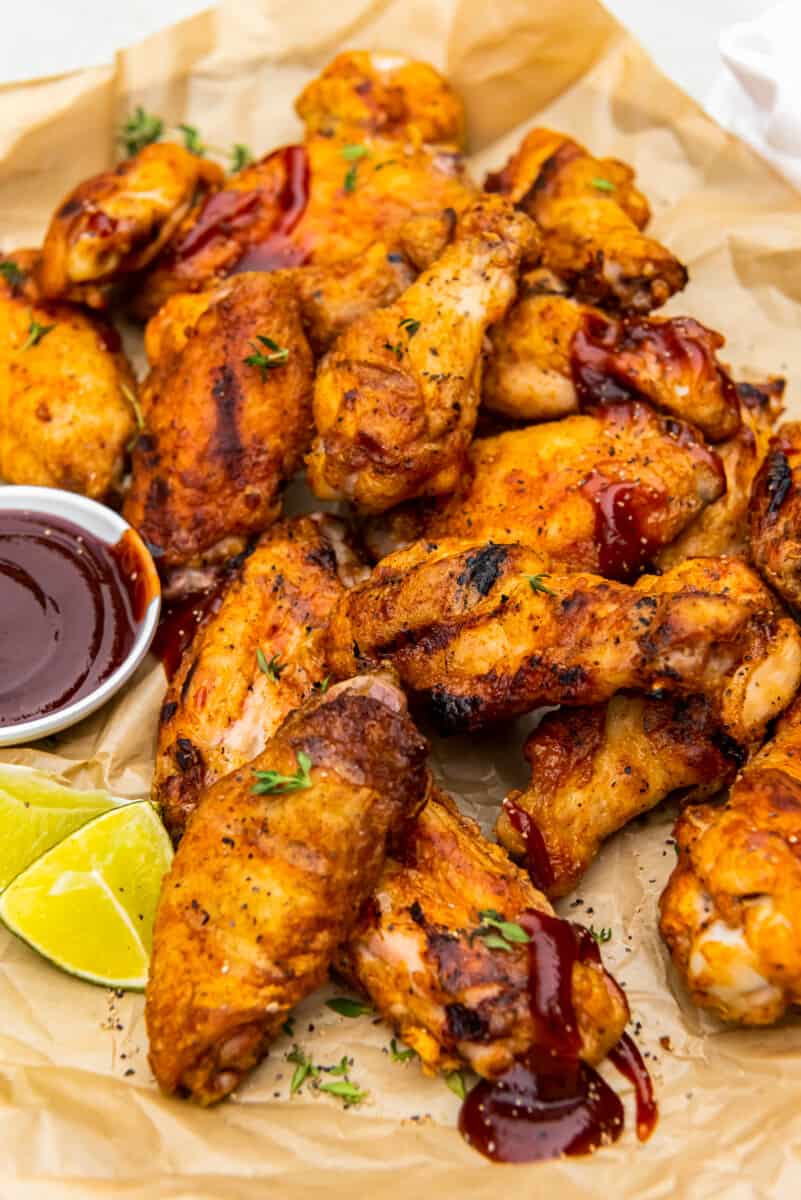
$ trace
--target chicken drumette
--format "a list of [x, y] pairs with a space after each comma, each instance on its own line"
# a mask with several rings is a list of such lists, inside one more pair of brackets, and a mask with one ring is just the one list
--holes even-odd
[[747, 765], [724, 804], [691, 806], [683, 810], [675, 829], [679, 859], [660, 901], [660, 930], [695, 1003], [730, 1021], [759, 1026], [778, 1020], [790, 1006], [801, 1003], [801, 701], [797, 701], [778, 723], [774, 738]]
[[539, 128], [531, 130], [502, 170], [488, 177], [486, 187], [507, 196], [534, 218], [544, 233], [543, 264], [570, 283], [579, 299], [624, 311], [646, 312], [661, 305], [687, 284], [687, 269], [661, 244], [641, 232], [651, 215], [646, 199], [633, 185], [634, 171], [616, 159], [595, 159], [580, 144], [564, 134]]
[[[548, 901], [498, 847], [484, 839], [476, 823], [460, 814], [451, 800], [440, 794], [432, 797], [417, 819], [409, 824], [340, 955], [337, 966], [364, 990], [381, 1013], [418, 1053], [425, 1071], [452, 1070], [465, 1063], [483, 1077], [496, 1078], [510, 1068], [515, 1060], [539, 1044], [542, 1033], [532, 1015], [529, 946], [524, 942], [492, 944], [493, 926], [483, 924], [487, 916], [516, 923], [527, 910], [552, 915]], [[580, 1056], [590, 1063], [598, 1062], [620, 1038], [629, 1016], [624, 993], [596, 961], [577, 961], [572, 966], [572, 999], [580, 1041]]]
[[145, 1009], [152, 1069], [163, 1091], [187, 1093], [204, 1105], [223, 1099], [264, 1055], [293, 1006], [322, 983], [338, 946], [347, 938], [362, 905], [374, 889], [383, 866], [388, 835], [416, 813], [427, 791], [426, 746], [408, 717], [404, 696], [388, 675], [373, 675], [351, 680], [308, 702], [288, 718], [260, 756], [206, 791], [190, 821], [163, 886], [158, 907]]
[[749, 526], [751, 554], [756, 565], [767, 581], [796, 609], [801, 608], [801, 422], [786, 422], [770, 440], [764, 461], [754, 480], [749, 509]]
[[312, 357], [300, 321], [297, 298], [288, 280], [271, 275], [250, 273], [224, 283], [204, 303], [195, 324], [176, 323], [149, 343], [163, 349], [142, 388], [141, 401], [145, 430], [134, 449], [132, 485], [124, 507], [125, 516], [160, 553], [163, 566], [172, 567], [217, 559], [242, 548], [244, 538], [267, 527], [280, 513], [280, 489], [299, 464], [311, 434]]
[[738, 559], [692, 559], [661, 576], [643, 576], [633, 587], [585, 574], [554, 574], [540, 553], [519, 545], [452, 541], [420, 542], [381, 561], [367, 581], [341, 598], [328, 624], [328, 659], [334, 673], [343, 678], [371, 663], [393, 663], [407, 689], [446, 731], [467, 730], [548, 704], [582, 705], [604, 701], [623, 689], [706, 695], [725, 732], [741, 743], [757, 740], [769, 720], [787, 707], [801, 680], [801, 634], [793, 621], [778, 614], [751, 570]]

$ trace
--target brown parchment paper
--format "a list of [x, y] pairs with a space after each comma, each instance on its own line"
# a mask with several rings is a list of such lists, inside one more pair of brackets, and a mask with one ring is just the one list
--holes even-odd
[[[464, 1145], [455, 1129], [458, 1101], [441, 1081], [424, 1079], [415, 1063], [392, 1064], [387, 1053], [390, 1032], [383, 1024], [338, 1017], [314, 996], [298, 1012], [294, 1037], [317, 1062], [334, 1063], [344, 1052], [354, 1056], [352, 1078], [371, 1092], [368, 1103], [345, 1112], [333, 1098], [300, 1094], [289, 1102], [285, 1038], [233, 1100], [208, 1113], [158, 1095], [147, 1067], [141, 996], [116, 996], [63, 975], [4, 932], [0, 932], [0, 1200], [120, 1200], [131, 1197], [230, 1200], [281, 1197], [510, 1197], [730, 1200], [801, 1197], [801, 1023], [752, 1032], [724, 1029], [689, 1006], [670, 970], [656, 933], [655, 902], [673, 862], [669, 812], [637, 822], [612, 840], [566, 909], [614, 932], [604, 958], [627, 988], [638, 1038], [654, 1075], [662, 1116], [653, 1140], [641, 1147], [634, 1138], [629, 1088], [627, 1132], [618, 1144], [587, 1159], [523, 1167], [493, 1167]], [[693, 282], [671, 305], [726, 332], [728, 356], [739, 378], [782, 371], [789, 379], [789, 410], [801, 413], [801, 197], [671, 84], [595, 0], [241, 0], [183, 22], [119, 57], [115, 66], [0, 89], [0, 248], [37, 243], [52, 207], [75, 181], [110, 162], [119, 118], [139, 102], [172, 122], [190, 121], [215, 145], [244, 141], [260, 153], [298, 134], [291, 98], [340, 47], [391, 49], [426, 58], [448, 73], [466, 101], [477, 171], [499, 163], [528, 125], [549, 123], [634, 164], [655, 209], [654, 231], [688, 263]], [[103, 782], [124, 797], [147, 795], [163, 676], [151, 661], [116, 702], [50, 746], [4, 751], [2, 758], [58, 769], [77, 784]], [[494, 735], [436, 744], [434, 757], [447, 785], [488, 826], [504, 791], [521, 779], [521, 724]]]

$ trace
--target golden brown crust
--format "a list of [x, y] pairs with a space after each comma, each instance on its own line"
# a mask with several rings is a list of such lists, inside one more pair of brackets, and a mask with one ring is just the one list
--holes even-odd
[[766, 455], [753, 483], [748, 514], [751, 552], [754, 562], [764, 577], [793, 608], [801, 608], [801, 422], [786, 422], [769, 441]]
[[[307, 703], [288, 718], [260, 756], [207, 791], [191, 820], [163, 885], [156, 920], [146, 1010], [151, 1067], [164, 1092], [186, 1091], [202, 1104], [211, 1104], [229, 1093], [266, 1052], [292, 1007], [322, 983], [338, 945], [346, 938], [362, 904], [376, 884], [383, 864], [388, 835], [404, 819], [413, 818], [427, 787], [426, 745], [407, 716], [403, 695], [387, 675], [356, 678]], [[254, 794], [255, 770], [295, 776], [303, 753], [311, 760], [311, 786], [272, 795]]]
[[323, 636], [328, 615], [345, 588], [340, 580], [336, 555], [326, 533], [336, 519], [301, 517], [278, 524], [262, 536], [223, 595], [219, 608], [206, 620], [185, 653], [178, 671], [171, 681], [161, 711], [152, 798], [159, 805], [169, 833], [177, 841], [205, 789], [261, 752], [288, 713], [302, 703], [326, 675]]
[[[164, 338], [165, 357], [157, 359], [140, 395], [146, 430], [134, 450], [132, 486], [123, 511], [128, 519], [150, 543], [161, 549], [166, 567], [195, 562], [226, 537], [243, 537], [266, 528], [280, 513], [280, 489], [299, 464], [311, 433], [312, 356], [300, 322], [298, 301], [290, 282], [282, 276], [250, 273], [221, 284], [212, 303], [199, 317], [183, 347], [173, 354], [176, 341]], [[257, 351], [267, 352], [257, 338], [266, 337], [288, 354], [282, 363], [265, 371], [245, 361]]]
[[[339, 965], [365, 991], [380, 1012], [418, 1053], [425, 1071], [452, 1070], [464, 1063], [490, 1079], [502, 1074], [537, 1041], [537, 1030], [531, 1014], [528, 947], [517, 944], [499, 952], [474, 934], [482, 923], [481, 912], [494, 911], [513, 923], [527, 908], [552, 913], [546, 898], [533, 887], [526, 873], [513, 865], [502, 851], [482, 836], [477, 823], [461, 815], [449, 797], [433, 796], [417, 819], [406, 827], [396, 859], [388, 861], [372, 898], [342, 951]], [[590, 1062], [598, 1062], [621, 1036], [629, 1014], [624, 995], [602, 968], [591, 963], [576, 963], [573, 968], [573, 997], [581, 1040], [581, 1056]]]
[[660, 931], [695, 1003], [728, 1020], [757, 1025], [776, 1022], [790, 1006], [801, 1002], [801, 702], [797, 700], [777, 725], [774, 738], [751, 761], [733, 787], [727, 802], [719, 807], [704, 805], [685, 809], [674, 828], [679, 859], [660, 901]]

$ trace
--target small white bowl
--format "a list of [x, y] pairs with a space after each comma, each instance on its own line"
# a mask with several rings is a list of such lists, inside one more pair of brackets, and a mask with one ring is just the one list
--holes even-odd
[[0, 510], [22, 510], [49, 515], [71, 522], [108, 545], [114, 545], [128, 532], [140, 558], [150, 599], [139, 623], [134, 643], [127, 657], [94, 691], [63, 708], [35, 719], [0, 727], [0, 747], [23, 744], [53, 734], [78, 722], [105, 704], [131, 677], [147, 653], [155, 633], [161, 608], [161, 588], [152, 557], [145, 544], [129, 523], [112, 510], [81, 495], [59, 489], [24, 485], [0, 486]]

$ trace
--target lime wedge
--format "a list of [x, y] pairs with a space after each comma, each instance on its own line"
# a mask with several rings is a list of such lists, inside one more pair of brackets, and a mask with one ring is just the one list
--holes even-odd
[[79, 790], [66, 786], [47, 773], [26, 766], [0, 763], [0, 891], [17, 875], [41, 855], [91, 819], [111, 809], [130, 802], [114, 798], [104, 790]]
[[10, 930], [57, 966], [81, 978], [111, 987], [141, 990], [146, 983], [154, 920], [161, 882], [171, 863], [173, 846], [151, 803], [142, 800], [111, 810], [78, 829], [17, 876], [0, 897], [0, 917]]

